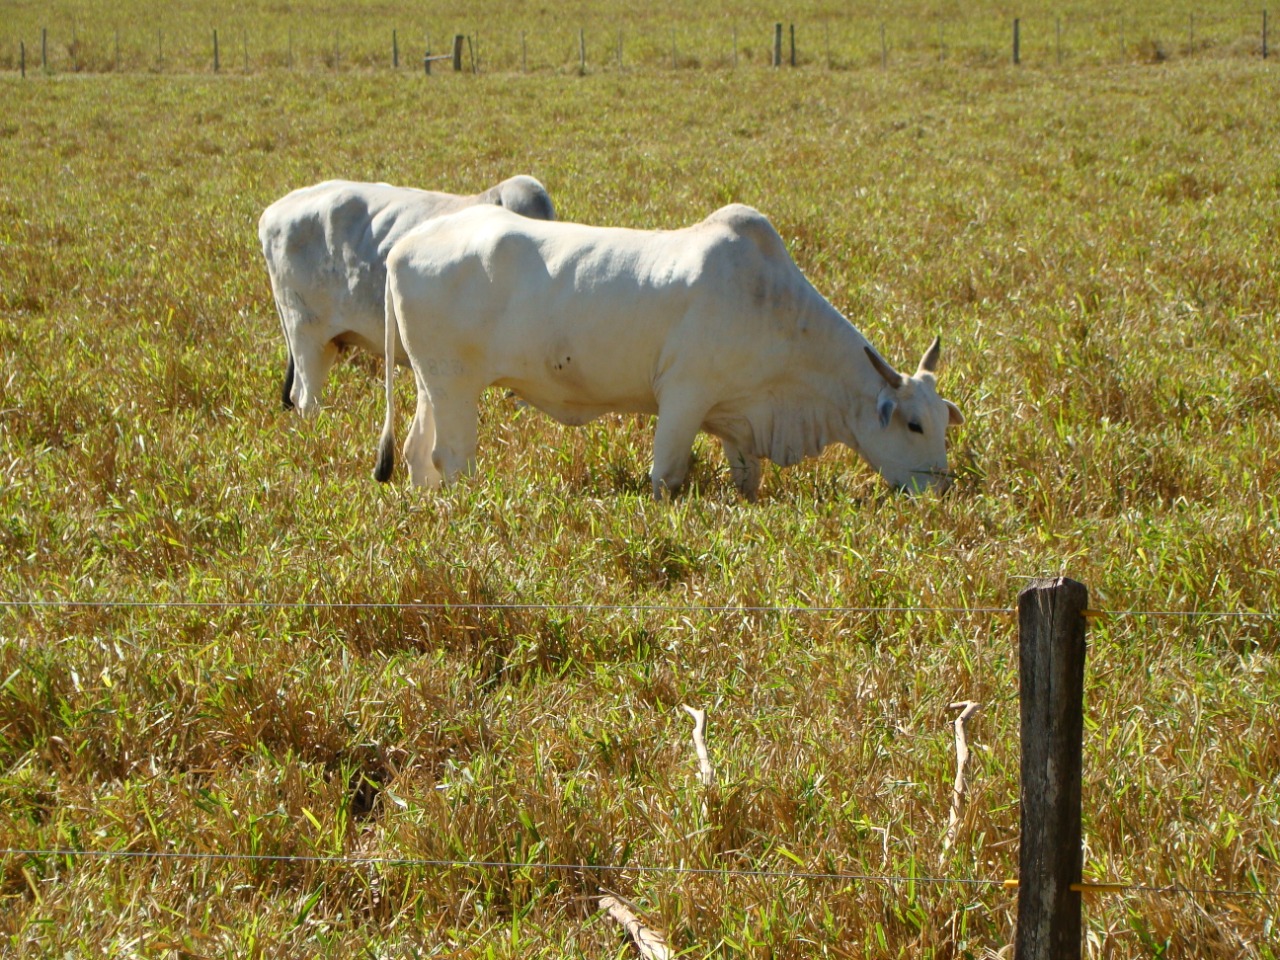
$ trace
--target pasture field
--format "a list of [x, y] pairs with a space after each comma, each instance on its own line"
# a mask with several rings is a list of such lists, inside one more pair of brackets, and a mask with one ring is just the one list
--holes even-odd
[[[594, 904], [600, 886], [620, 892], [687, 957], [981, 958], [1010, 955], [1019, 814], [1016, 625], [1006, 612], [1029, 577], [1065, 573], [1088, 584], [1101, 617], [1090, 624], [1084, 787], [1086, 877], [1158, 887], [1086, 898], [1087, 955], [1093, 958], [1277, 958], [1280, 881], [1280, 672], [1275, 614], [1280, 608], [1280, 178], [1275, 63], [1243, 54], [1058, 67], [934, 60], [878, 67], [453, 75], [313, 71], [0, 77], [0, 848], [138, 853], [101, 860], [49, 852], [0, 856], [0, 954], [17, 957], [621, 957], [631, 950]], [[254, 229], [261, 209], [291, 188], [336, 175], [472, 192], [520, 171], [540, 178], [565, 219], [658, 228], [689, 224], [730, 200], [767, 212], [812, 282], [893, 362], [911, 369], [935, 332], [943, 334], [941, 389], [968, 417], [950, 441], [956, 484], [944, 497], [899, 498], [847, 449], [766, 476], [759, 504], [738, 501], [717, 446], [700, 440], [691, 490], [666, 506], [647, 495], [651, 420], [625, 416], [565, 429], [493, 390], [483, 401], [479, 475], [437, 494], [370, 479], [382, 410], [379, 362], [352, 353], [333, 371], [324, 411], [310, 422], [278, 409], [284, 350]], [[955, 759], [949, 702], [982, 701], [958, 843], [943, 851]], [[700, 785], [682, 704], [706, 707], [717, 786]], [[167, 601], [183, 606], [31, 606], [34, 601]], [[864, 880], [777, 877], [786, 873], [859, 874]], [[412, 390], [398, 378], [402, 439]]]

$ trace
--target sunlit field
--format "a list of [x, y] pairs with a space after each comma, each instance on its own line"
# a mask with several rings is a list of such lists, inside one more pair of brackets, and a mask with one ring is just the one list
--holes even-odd
[[[1016, 595], [1033, 577], [1067, 574], [1091, 589], [1084, 754], [1085, 878], [1132, 887], [1084, 898], [1089, 958], [1274, 958], [1280, 954], [1280, 672], [1275, 616], [1280, 607], [1280, 165], [1276, 59], [1262, 60], [1255, 10], [1200, 15], [1176, 4], [1119, 28], [1088, 3], [1030, 14], [1023, 65], [1012, 65], [1005, 8], [945, 9], [883, 57], [876, 8], [845, 21], [816, 6], [798, 69], [767, 67], [774, 12], [746, 7], [716, 19], [680, 5], [642, 15], [582, 5], [553, 20], [564, 41], [547, 53], [548, 18], [531, 7], [422, 14], [364, 6], [344, 15], [349, 62], [326, 63], [306, 10], [239, 12], [277, 37], [244, 54], [232, 25], [217, 75], [192, 41], [158, 65], [140, 38], [114, 63], [107, 15], [76, 12], [83, 64], [37, 67], [42, 9], [16, 3], [0, 80], [0, 841], [0, 949], [5, 956], [624, 957], [633, 949], [596, 900], [616, 891], [684, 957], [1009, 958], [1020, 828]], [[944, 496], [898, 497], [848, 449], [766, 474], [758, 504], [739, 499], [717, 444], [700, 438], [689, 488], [668, 504], [649, 495], [652, 419], [620, 415], [568, 429], [494, 389], [483, 398], [478, 474], [436, 493], [371, 479], [383, 410], [380, 360], [352, 350], [332, 372], [323, 410], [311, 421], [279, 408], [285, 351], [255, 231], [261, 209], [290, 189], [335, 176], [474, 193], [518, 172], [538, 177], [566, 220], [651, 228], [682, 227], [735, 200], [767, 213], [811, 282], [895, 364], [910, 371], [936, 333], [943, 343], [938, 387], [967, 417], [949, 439], [954, 486]], [[967, 801], [955, 844], [944, 850], [956, 760], [950, 703], [975, 699]], [[481, 71], [421, 70], [425, 32], [479, 37]], [[196, 13], [122, 13], [121, 35], [205, 29]], [[706, 708], [715, 786], [700, 784], [685, 705]], [[397, 379], [402, 439], [414, 392], [404, 372]], [[581, 70], [575, 16], [598, 44]], [[390, 68], [390, 31], [398, 26], [401, 67]]]

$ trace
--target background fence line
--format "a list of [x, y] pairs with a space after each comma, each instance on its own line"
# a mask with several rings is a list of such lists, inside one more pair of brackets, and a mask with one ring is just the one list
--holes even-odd
[[[110, 19], [85, 29], [74, 17], [69, 24], [32, 23], [7, 31], [10, 39], [0, 54], [0, 70], [43, 72], [133, 73], [146, 72], [245, 74], [276, 69], [341, 72], [376, 69], [423, 71], [422, 54], [431, 48], [430, 37], [464, 36], [471, 54], [465, 72], [549, 72], [579, 74], [633, 69], [681, 69], [792, 66], [849, 69], [968, 58], [982, 64], [1021, 62], [1030, 66], [1062, 65], [1065, 59], [1093, 62], [1151, 62], [1223, 51], [1231, 55], [1268, 58], [1268, 10], [1256, 7], [1229, 13], [1088, 16], [1043, 14], [1013, 18], [910, 19], [875, 16], [847, 16], [789, 23], [789, 56], [779, 56], [775, 44], [781, 22], [682, 21], [670, 26], [630, 25], [620, 21], [555, 25], [552, 29], [496, 29], [488, 22], [464, 30], [408, 29], [397, 19], [374, 24], [341, 18], [329, 26], [295, 30], [288, 17], [258, 23], [186, 20], [183, 24], [135, 29]], [[25, 55], [39, 48], [39, 61]]]

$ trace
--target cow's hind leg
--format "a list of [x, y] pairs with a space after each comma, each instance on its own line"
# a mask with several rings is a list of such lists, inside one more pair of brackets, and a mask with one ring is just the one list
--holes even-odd
[[722, 448], [730, 469], [732, 479], [740, 494], [751, 503], [757, 500], [762, 474], [762, 465], [759, 457], [746, 453], [732, 441], [722, 438]]
[[426, 385], [415, 373], [417, 392], [417, 404], [414, 419], [410, 425], [403, 449], [412, 485], [433, 488], [440, 486], [441, 475], [432, 462], [436, 435], [435, 413]]
[[475, 472], [478, 441], [478, 407], [481, 390], [459, 383], [444, 384], [433, 381], [436, 422], [436, 437], [432, 460], [434, 468], [442, 475], [445, 483], [451, 483], [464, 474], [469, 475]]
[[312, 415], [319, 409], [322, 391], [329, 372], [338, 354], [338, 347], [333, 341], [319, 342], [309, 337], [295, 337], [289, 346], [294, 367], [294, 377], [292, 400], [303, 415]]
[[687, 477], [694, 439], [701, 426], [706, 410], [705, 405], [693, 398], [664, 398], [660, 402], [654, 442], [653, 464], [651, 478], [654, 498], [662, 500], [677, 492]]

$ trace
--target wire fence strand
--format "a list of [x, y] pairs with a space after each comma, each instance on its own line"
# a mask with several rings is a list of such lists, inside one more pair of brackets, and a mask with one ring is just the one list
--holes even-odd
[[[15, 609], [187, 609], [346, 610], [490, 611], [509, 612], [601, 612], [805, 615], [882, 614], [942, 614], [955, 616], [1016, 615], [1016, 608], [1004, 606], [945, 606], [911, 605], [862, 606], [783, 604], [776, 605], [726, 604], [721, 605], [569, 602], [390, 601], [220, 600], [56, 599], [0, 599], [0, 608]], [[1280, 618], [1280, 612], [1268, 610], [1237, 610], [1215, 609], [1171, 610], [1134, 608], [1113, 610], [1091, 610], [1088, 615], [1100, 618], [1205, 618], [1274, 620]]]
[[[672, 874], [730, 879], [741, 878], [812, 882], [847, 882], [893, 884], [964, 885], [1011, 890], [1017, 888], [1017, 881], [993, 879], [895, 875], [841, 872], [702, 867], [652, 864], [604, 864], [445, 859], [402, 857], [223, 853], [208, 851], [169, 851], [0, 848], [0, 857], [175, 860], [217, 862], [307, 863], [320, 866], [359, 867], [363, 866], [495, 870], [541, 870], [552, 872]], [[1080, 885], [1084, 892], [1100, 892], [1154, 895], [1215, 896], [1276, 900], [1278, 892], [1211, 887], [1194, 887], [1140, 883], [1120, 883], [1086, 882]]]

